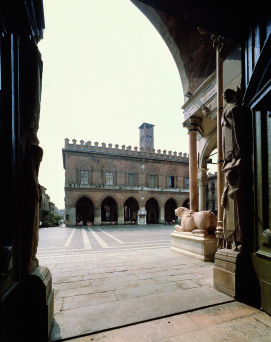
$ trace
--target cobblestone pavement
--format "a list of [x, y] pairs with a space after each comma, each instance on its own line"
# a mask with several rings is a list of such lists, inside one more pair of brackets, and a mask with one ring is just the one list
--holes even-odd
[[112, 228], [72, 229], [65, 228], [41, 230], [38, 256], [41, 265], [48, 266], [52, 273], [55, 293], [55, 314], [53, 327], [51, 335], [51, 341], [55, 341], [147, 321], [155, 319], [228, 302], [233, 302], [231, 298], [213, 289], [213, 264], [196, 260], [170, 251], [170, 234], [172, 228], [157, 225], [156, 227], [142, 228], [126, 227], [120, 229], [116, 227]]

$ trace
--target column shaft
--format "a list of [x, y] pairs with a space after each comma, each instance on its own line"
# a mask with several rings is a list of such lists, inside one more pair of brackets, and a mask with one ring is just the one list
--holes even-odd
[[198, 211], [198, 186], [197, 165], [197, 133], [196, 129], [190, 129], [189, 132], [189, 178], [190, 200], [190, 210]]

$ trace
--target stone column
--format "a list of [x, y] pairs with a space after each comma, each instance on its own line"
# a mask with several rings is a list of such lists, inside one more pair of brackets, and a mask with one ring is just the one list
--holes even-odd
[[[65, 209], [66, 217], [66, 226], [75, 226], [76, 224], [76, 208], [67, 208]], [[67, 218], [68, 216], [68, 220]]]
[[158, 223], [161, 224], [165, 223], [165, 218], [164, 216], [165, 210], [164, 206], [163, 206], [159, 208], [159, 214]]
[[118, 207], [118, 223], [119, 225], [123, 225], [124, 223], [124, 207], [120, 207], [119, 209]]
[[190, 201], [190, 210], [198, 211], [198, 187], [197, 164], [197, 129], [200, 124], [202, 120], [199, 118], [192, 118], [191, 117], [186, 125], [188, 129], [189, 139], [189, 179]]
[[208, 180], [207, 172], [207, 168], [201, 168], [198, 173], [199, 191], [199, 211], [203, 211], [206, 210], [206, 183]]
[[94, 210], [94, 225], [101, 225], [101, 207], [95, 207]]

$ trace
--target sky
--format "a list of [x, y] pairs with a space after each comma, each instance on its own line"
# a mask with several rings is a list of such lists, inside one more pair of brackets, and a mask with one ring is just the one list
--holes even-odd
[[40, 144], [44, 151], [44, 155], [39, 174], [39, 183], [47, 188], [47, 193], [58, 208], [64, 208], [64, 173], [62, 157], [62, 150], [65, 138], [95, 142], [131, 146], [139, 146], [139, 126], [144, 122], [154, 124], [154, 149], [188, 153], [188, 140], [187, 129], [182, 127], [183, 115], [181, 108], [183, 104], [183, 92], [180, 77], [174, 60], [163, 39], [146, 17], [128, 0], [45, 0], [44, 4], [46, 28], [44, 32], [44, 39], [38, 44], [43, 60], [43, 78], [39, 136]]

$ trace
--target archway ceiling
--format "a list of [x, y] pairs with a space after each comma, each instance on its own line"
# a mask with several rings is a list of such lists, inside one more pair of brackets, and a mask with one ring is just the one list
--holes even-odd
[[[149, 8], [153, 9], [159, 17], [161, 21], [167, 28], [168, 33], [163, 37], [171, 50], [169, 41], [167, 35], [171, 37], [176, 45], [181, 59], [175, 60], [181, 77], [184, 94], [189, 93], [193, 93], [201, 85], [203, 81], [215, 71], [216, 62], [215, 57], [215, 51], [211, 37], [212, 34], [216, 34], [232, 40], [232, 44], [240, 41], [243, 34], [247, 32], [247, 28], [251, 25], [252, 18], [255, 18], [257, 11], [260, 6], [256, 8], [246, 2], [244, 7], [242, 7], [234, 1], [230, 0], [224, 3], [212, 0], [211, 1], [193, 0], [188, 1], [174, 0], [131, 0], [149, 19], [159, 31], [160, 24], [154, 16], [150, 14]], [[201, 34], [204, 29], [208, 34]], [[197, 29], [201, 27], [201, 32]], [[269, 4], [265, 5], [271, 7]]]
[[192, 23], [197, 26], [205, 29], [210, 32], [215, 33], [228, 38], [233, 38], [235, 39], [242, 36], [250, 25], [252, 18], [255, 18], [257, 11], [263, 11], [262, 5], [270, 7], [267, 1], [263, 2], [259, 1], [256, 6], [255, 2], [249, 3], [247, 1], [239, 2], [231, 0], [224, 2], [220, 2], [216, 0], [205, 1], [199, 0], [181, 1], [183, 0], [138, 0], [138, 1], [146, 4], [160, 11], [162, 11], [180, 20]]

